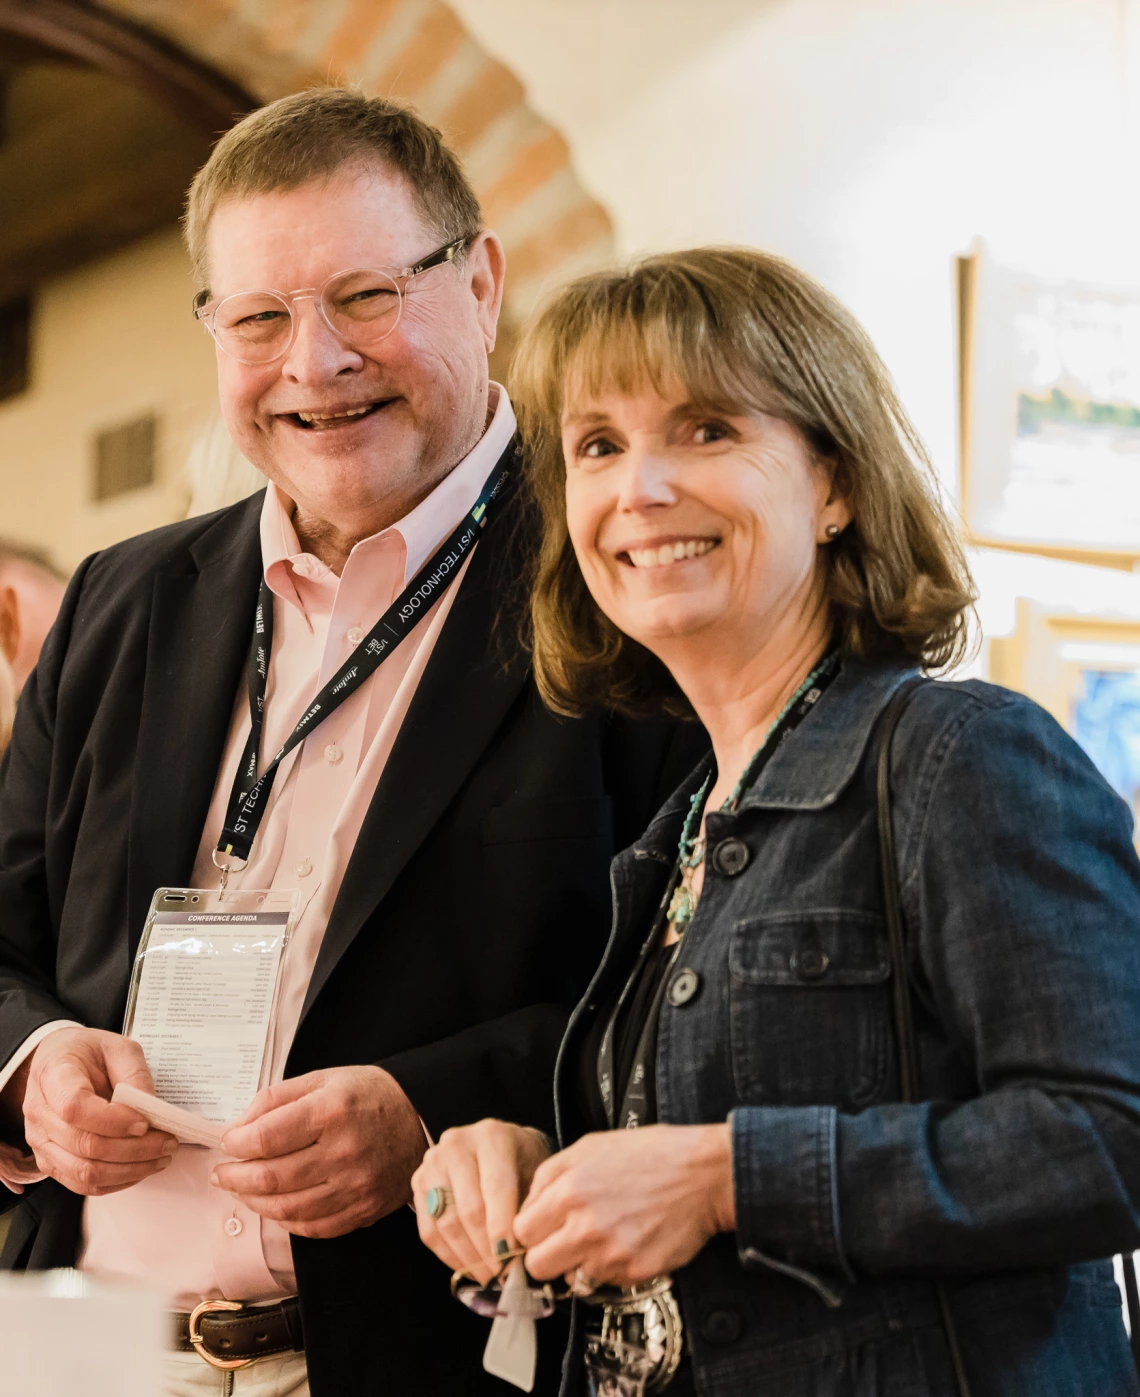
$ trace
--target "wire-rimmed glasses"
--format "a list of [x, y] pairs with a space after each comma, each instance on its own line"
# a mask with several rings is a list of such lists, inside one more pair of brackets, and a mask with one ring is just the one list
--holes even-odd
[[295, 339], [298, 314], [294, 307], [298, 300], [311, 299], [323, 321], [344, 344], [358, 350], [370, 349], [393, 333], [401, 317], [407, 283], [414, 277], [434, 267], [455, 261], [471, 240], [467, 235], [444, 246], [406, 268], [355, 268], [333, 274], [320, 286], [285, 292], [265, 289], [235, 293], [220, 299], [210, 299], [208, 290], [197, 293], [192, 311], [227, 355], [247, 365], [267, 364], [287, 354]]

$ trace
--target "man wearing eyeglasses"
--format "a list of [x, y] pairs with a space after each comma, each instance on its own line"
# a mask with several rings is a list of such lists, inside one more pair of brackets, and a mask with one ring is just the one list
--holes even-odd
[[[186, 235], [202, 288], [193, 310], [216, 346], [220, 400], [232, 439], [270, 480], [263, 496], [98, 553], [79, 569], [22, 703], [0, 793], [0, 1094], [6, 1132], [0, 1176], [21, 1199], [2, 1262], [30, 1269], [75, 1264], [94, 1276], [162, 1288], [174, 1303], [168, 1393], [449, 1394], [474, 1391], [486, 1326], [449, 1298], [447, 1278], [418, 1242], [409, 1184], [429, 1134], [494, 1114], [550, 1131], [553, 1058], [567, 1015], [599, 959], [609, 923], [608, 867], [699, 753], [699, 737], [604, 716], [558, 720], [543, 708], [518, 641], [517, 587], [530, 557], [509, 399], [487, 376], [505, 275], [503, 253], [459, 167], [434, 130], [392, 104], [331, 89], [290, 97], [249, 117], [223, 138], [191, 189]], [[110, 1095], [119, 1083], [150, 1093], [156, 1084], [139, 1043], [121, 1034], [132, 969], [158, 888], [208, 899], [222, 882], [228, 895], [292, 899], [296, 911], [264, 1042], [259, 1094], [219, 1150], [186, 1147]], [[540, 1363], [539, 1391], [555, 1391], [558, 1354], [556, 1337]], [[200, 1004], [202, 1022], [225, 1008]]]

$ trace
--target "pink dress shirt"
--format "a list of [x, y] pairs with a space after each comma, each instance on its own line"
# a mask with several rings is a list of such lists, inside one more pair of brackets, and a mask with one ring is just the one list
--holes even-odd
[[[326, 925], [381, 773], [472, 555], [454, 582], [382, 667], [282, 764], [247, 866], [230, 878], [230, 887], [299, 890], [300, 914], [284, 964], [281, 993], [261, 1085], [281, 1079]], [[339, 578], [317, 558], [302, 552], [291, 522], [289, 502], [270, 483], [260, 519], [265, 578], [274, 595], [274, 642], [268, 677], [263, 754], [277, 750], [316, 693], [475, 501], [487, 476], [515, 433], [515, 418], [506, 393], [492, 384], [493, 418], [476, 448], [425, 500], [397, 524], [355, 545]], [[208, 1297], [258, 1303], [293, 1294], [296, 1289], [288, 1232], [279, 1224], [261, 1218], [207, 1182], [219, 1153], [184, 1146], [164, 1172], [120, 1193], [86, 1201], [80, 1268], [101, 1278], [147, 1284], [162, 1290], [179, 1309], [190, 1309]], [[212, 856], [249, 726], [247, 699], [242, 683], [193, 872], [193, 886], [218, 886]]]

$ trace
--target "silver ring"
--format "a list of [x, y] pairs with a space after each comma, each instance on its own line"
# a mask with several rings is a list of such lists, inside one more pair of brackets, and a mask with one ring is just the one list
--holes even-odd
[[433, 1219], [439, 1219], [453, 1201], [451, 1190], [443, 1186], [437, 1186], [429, 1189], [425, 1198], [425, 1204], [428, 1215]]

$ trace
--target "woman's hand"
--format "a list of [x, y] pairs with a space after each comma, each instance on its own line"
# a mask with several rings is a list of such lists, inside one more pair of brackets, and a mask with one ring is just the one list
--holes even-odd
[[515, 1237], [527, 1249], [526, 1266], [536, 1280], [565, 1275], [570, 1283], [632, 1285], [672, 1271], [688, 1262], [714, 1234], [736, 1229], [729, 1125], [703, 1126], [655, 1125], [636, 1129], [589, 1134], [539, 1167], [527, 1200], [514, 1222]]
[[[502, 1262], [495, 1245], [504, 1240], [512, 1251], [518, 1248], [512, 1226], [521, 1201], [526, 1197], [536, 1170], [551, 1153], [548, 1140], [540, 1131], [493, 1119], [486, 1119], [475, 1124], [445, 1131], [436, 1145], [427, 1151], [412, 1181], [420, 1238], [450, 1269], [462, 1271], [484, 1283], [502, 1269]], [[425, 1196], [432, 1188], [446, 1188], [451, 1196], [442, 1214], [433, 1220], [428, 1213]]]

